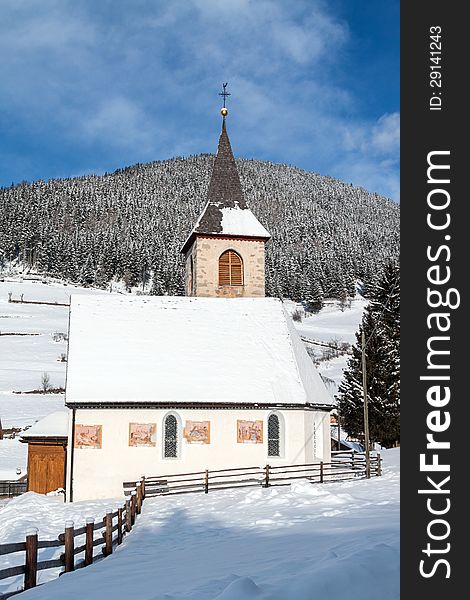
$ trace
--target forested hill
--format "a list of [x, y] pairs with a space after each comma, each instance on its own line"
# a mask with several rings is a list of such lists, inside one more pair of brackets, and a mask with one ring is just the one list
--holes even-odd
[[[104, 286], [112, 279], [124, 279], [128, 285], [142, 285], [156, 294], [183, 294], [183, 261], [179, 251], [204, 205], [214, 157], [209, 154], [136, 165], [110, 174], [27, 183], [0, 189], [0, 262], [19, 261], [40, 272], [81, 283]], [[273, 237], [266, 247], [267, 294], [306, 300], [323, 297], [341, 297], [345, 290], [352, 292], [357, 278], [370, 282], [389, 258], [399, 259], [399, 206], [389, 200], [346, 183], [289, 166], [254, 160], [238, 159], [237, 163], [244, 191], [250, 208]]]

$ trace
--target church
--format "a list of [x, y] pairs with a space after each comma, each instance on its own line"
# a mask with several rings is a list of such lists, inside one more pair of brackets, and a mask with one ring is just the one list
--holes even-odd
[[225, 122], [228, 112], [224, 105], [222, 112], [222, 127], [205, 207], [182, 247], [186, 268], [184, 297], [104, 295], [71, 295], [69, 338], [65, 402], [68, 409], [66, 464], [66, 494], [69, 501], [123, 496], [123, 481], [149, 476], [258, 465], [288, 465], [330, 460], [330, 422], [331, 398], [306, 351], [281, 300], [265, 297], [265, 247], [271, 236], [249, 208], [244, 197]]

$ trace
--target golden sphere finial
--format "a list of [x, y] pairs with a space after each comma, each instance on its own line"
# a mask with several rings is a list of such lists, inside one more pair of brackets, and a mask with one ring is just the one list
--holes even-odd
[[225, 118], [228, 114], [228, 109], [226, 107], [222, 107], [220, 111], [221, 115]]

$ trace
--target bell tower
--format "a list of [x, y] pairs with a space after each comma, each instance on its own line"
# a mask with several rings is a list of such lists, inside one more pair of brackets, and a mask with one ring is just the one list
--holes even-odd
[[259, 222], [246, 204], [226, 127], [226, 118], [228, 114], [226, 99], [229, 94], [226, 90], [227, 84], [223, 84], [223, 106], [221, 110], [222, 126], [217, 153], [213, 166], [205, 207], [182, 248], [186, 261], [185, 292], [187, 296], [218, 297], [265, 297], [265, 244], [270, 238], [270, 234]]

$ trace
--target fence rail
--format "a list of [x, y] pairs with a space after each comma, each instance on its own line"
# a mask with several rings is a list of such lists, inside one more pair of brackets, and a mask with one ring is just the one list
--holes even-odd
[[[108, 510], [103, 518], [96, 521], [90, 518], [84, 526], [75, 528], [73, 521], [66, 522], [64, 532], [59, 534], [56, 540], [39, 540], [37, 529], [28, 531], [24, 542], [9, 543], [0, 545], [0, 555], [8, 555], [19, 552], [25, 552], [25, 563], [0, 570], [0, 580], [24, 574], [23, 588], [12, 592], [0, 593], [0, 599], [4, 600], [9, 597], [37, 585], [37, 572], [42, 570], [56, 568], [63, 568], [59, 575], [87, 566], [113, 553], [114, 547], [122, 543], [124, 535], [131, 531], [137, 517], [141, 512], [143, 502], [146, 496], [146, 490], [145, 477], [136, 482], [129, 496], [123, 505], [116, 510]], [[39, 550], [46, 548], [61, 548], [65, 549], [58, 557], [38, 562]], [[75, 539], [80, 536], [85, 537], [78, 546]], [[102, 546], [100, 553], [94, 553], [95, 546]], [[81, 554], [85, 555], [76, 562], [75, 557]], [[99, 532], [98, 536], [95, 535], [95, 530]]]
[[[323, 483], [341, 481], [358, 478], [366, 478], [367, 474], [365, 455], [356, 453], [342, 452], [329, 462], [320, 462], [304, 464], [275, 466], [269, 465], [262, 467], [257, 466], [229, 469], [209, 470], [160, 476], [149, 476], [145, 477], [146, 497], [201, 492], [207, 493], [212, 490], [258, 486], [267, 487], [288, 485], [293, 481], [300, 479], [307, 479], [312, 482]], [[370, 476], [381, 476], [381, 456], [377, 454], [370, 457]], [[128, 481], [123, 483], [125, 494], [129, 494], [135, 485], [136, 481]]]
[[0, 480], [0, 497], [7, 497], [9, 498], [21, 495], [27, 491], [27, 480], [13, 481], [5, 480]]
[[44, 305], [67, 307], [71, 305], [67, 303], [52, 302], [44, 301], [40, 301], [24, 300], [24, 294], [20, 294], [19, 299], [14, 299], [11, 292], [8, 293], [8, 302], [11, 303], [27, 304]]

